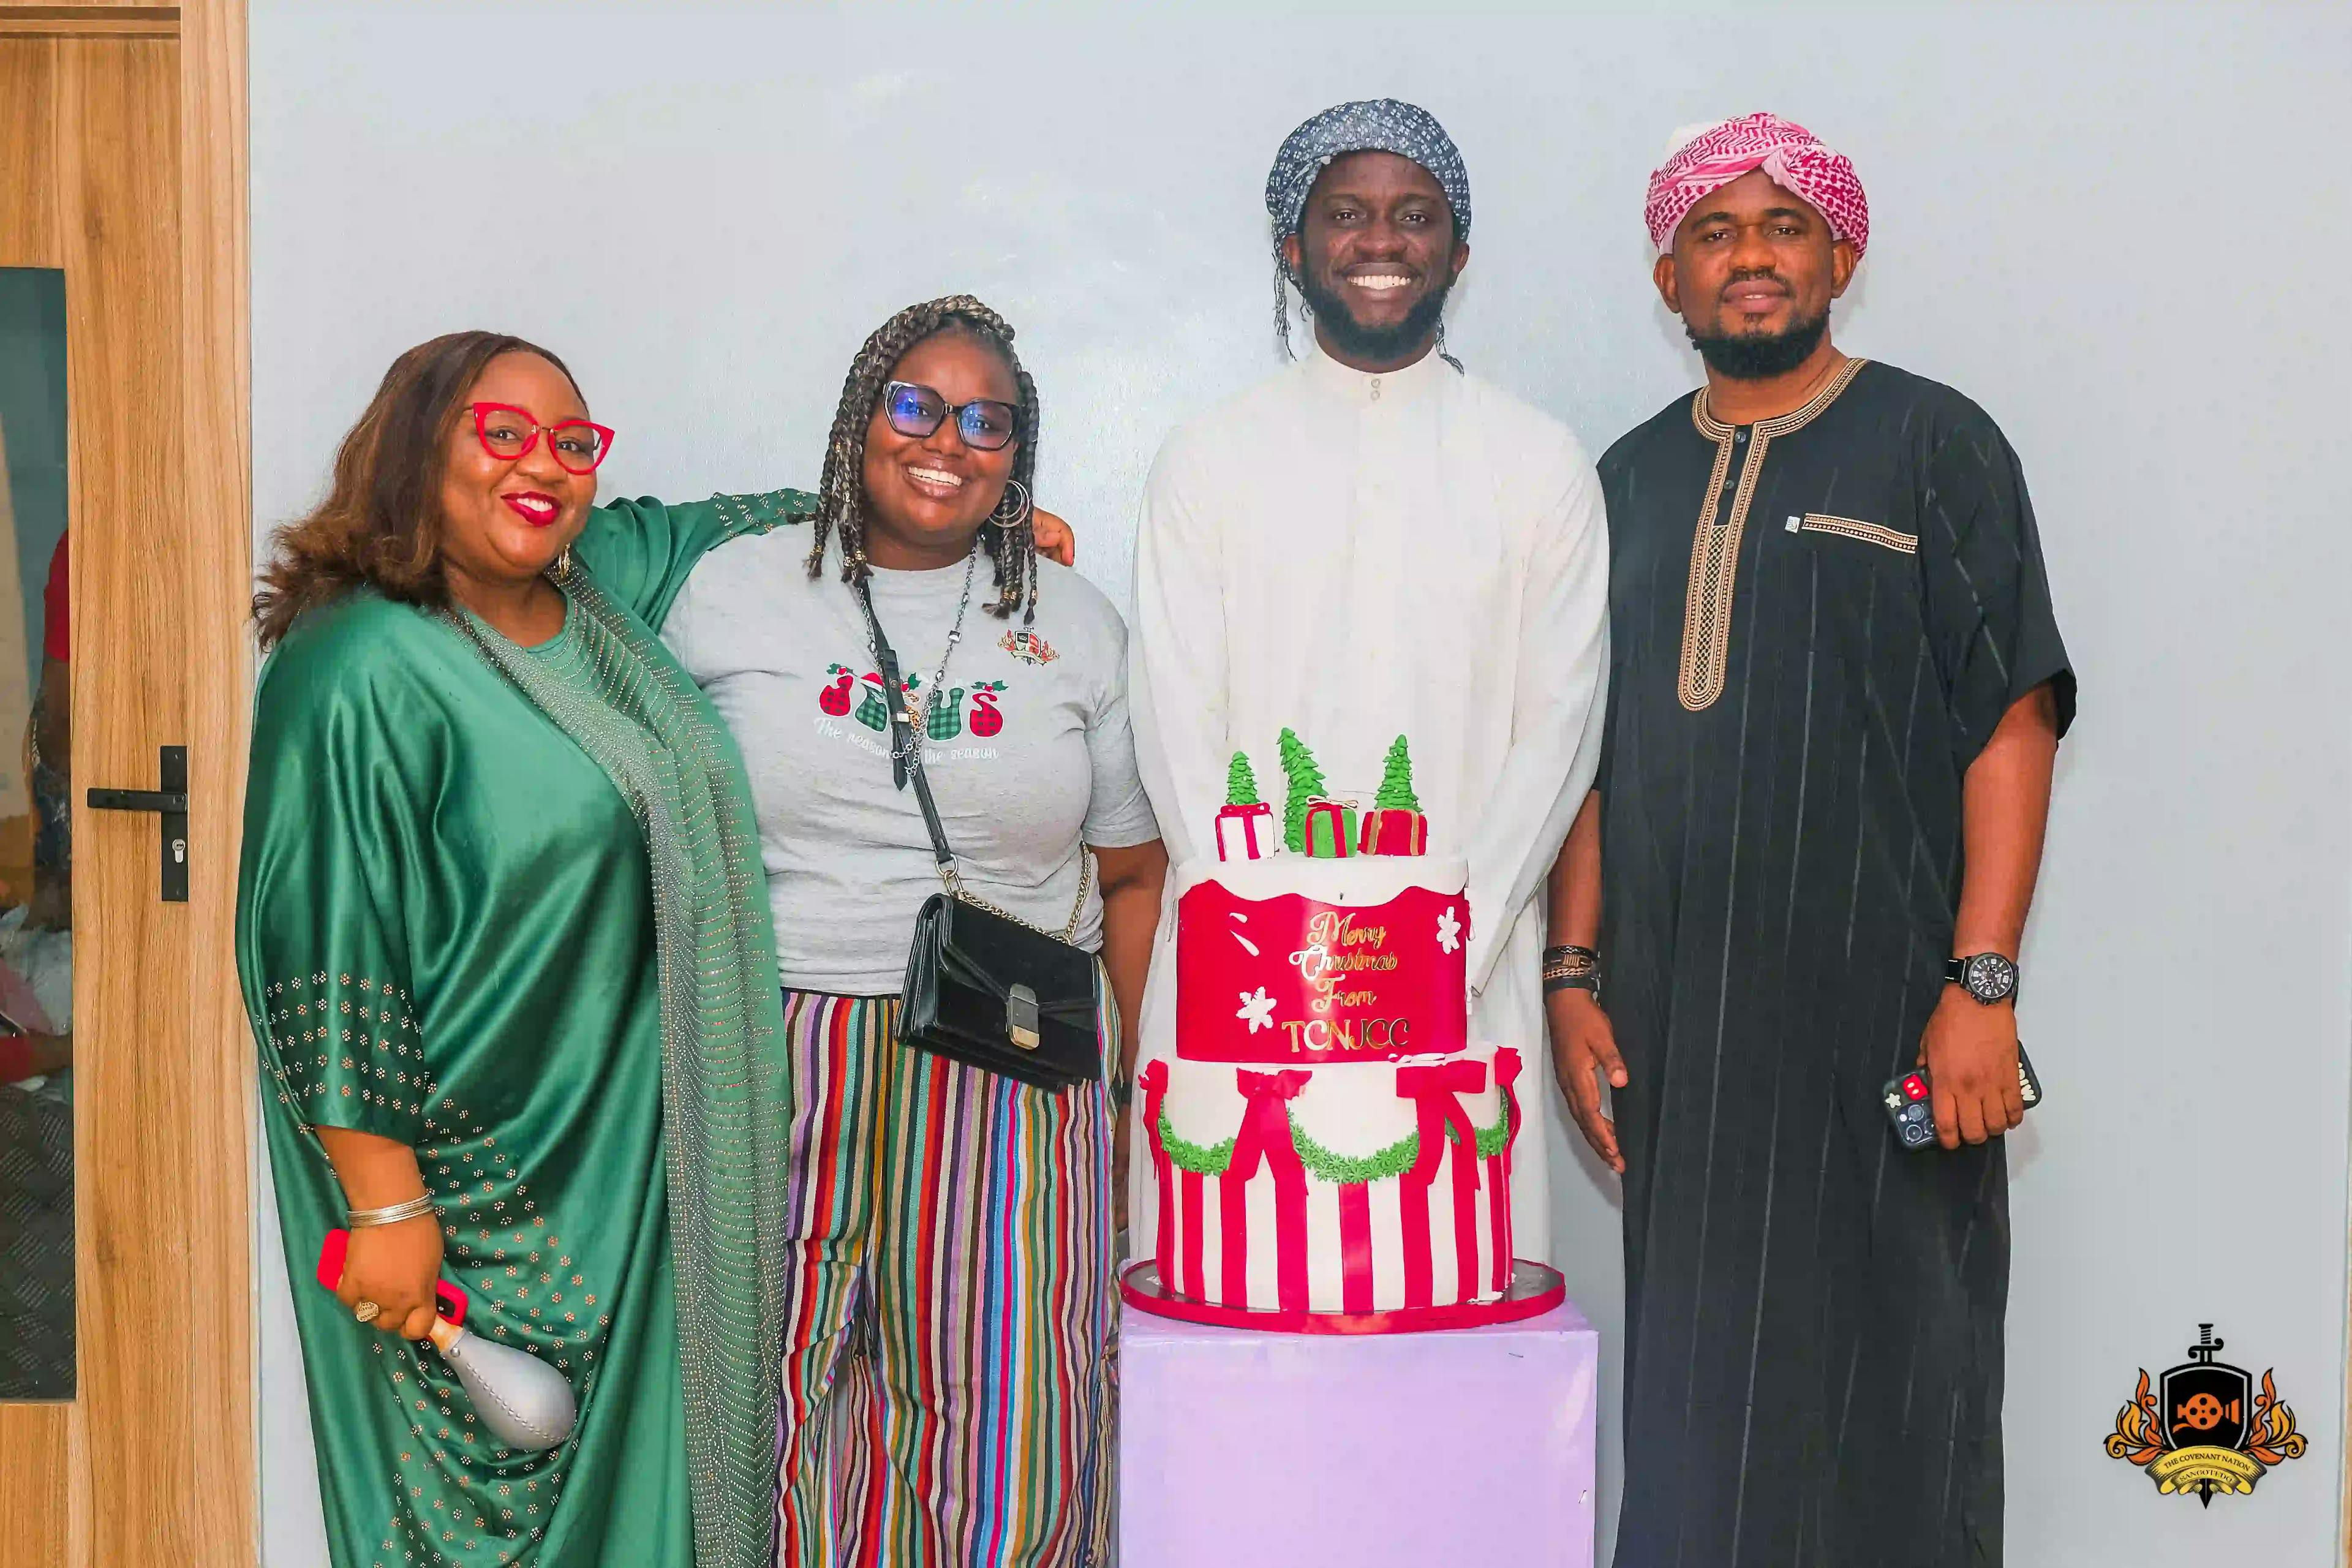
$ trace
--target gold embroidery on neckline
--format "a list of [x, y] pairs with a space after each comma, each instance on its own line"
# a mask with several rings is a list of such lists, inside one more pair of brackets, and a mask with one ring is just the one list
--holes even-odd
[[1770, 441], [1801, 429], [1832, 404], [1867, 362], [1851, 358], [1813, 398], [1794, 412], [1754, 424], [1729, 517], [1718, 527], [1716, 521], [1736, 441], [1736, 427], [1716, 420], [1709, 412], [1705, 386], [1695, 395], [1690, 410], [1695, 427], [1717, 448], [1692, 548], [1678, 686], [1681, 704], [1691, 712], [1706, 710], [1720, 697], [1727, 679], [1727, 651], [1739, 546]]

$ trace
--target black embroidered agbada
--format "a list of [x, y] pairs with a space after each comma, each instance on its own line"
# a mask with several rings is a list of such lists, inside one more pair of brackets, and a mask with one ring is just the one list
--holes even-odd
[[2000, 1402], [2010, 1241], [2004, 1145], [1902, 1152], [1879, 1103], [1886, 1080], [1910, 1069], [1943, 988], [1962, 873], [1963, 776], [2013, 700], [2050, 682], [2063, 732], [2075, 701], [2019, 461], [1992, 421], [1953, 390], [1885, 365], [1851, 362], [1800, 412], [1738, 429], [1710, 417], [1705, 393], [1680, 400], [1617, 442], [1600, 464], [1612, 532], [1612, 703], [1602, 776], [1605, 999], [1632, 1082], [1613, 1097], [1626, 1173], [1625, 1477], [1617, 1568], [1979, 1568], [2001, 1558]]

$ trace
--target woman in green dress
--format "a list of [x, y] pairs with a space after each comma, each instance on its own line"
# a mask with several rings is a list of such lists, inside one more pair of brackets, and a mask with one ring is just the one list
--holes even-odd
[[[341, 450], [328, 500], [280, 534], [255, 606], [268, 660], [257, 690], [239, 901], [238, 967], [264, 1063], [265, 1120], [300, 1331], [331, 1552], [336, 1568], [422, 1563], [765, 1567], [775, 1494], [778, 1158], [788, 1110], [771, 928], [754, 822], [732, 739], [651, 631], [702, 552], [799, 513], [793, 491], [670, 508], [642, 500], [593, 510], [594, 468], [608, 445], [560, 361], [519, 339], [467, 331], [403, 354]], [[438, 1275], [470, 1293], [469, 1330], [538, 1357], [571, 1380], [580, 1409], [575, 1435], [541, 1454], [500, 1449], [425, 1335]], [[352, 1226], [340, 1289], [310, 1284], [323, 1237]]]

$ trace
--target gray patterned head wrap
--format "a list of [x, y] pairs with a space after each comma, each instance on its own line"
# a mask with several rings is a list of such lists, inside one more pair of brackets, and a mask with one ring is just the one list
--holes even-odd
[[1276, 267], [1276, 288], [1278, 342], [1288, 358], [1286, 268], [1281, 254], [1283, 242], [1299, 231], [1305, 205], [1316, 180], [1335, 159], [1357, 152], [1383, 152], [1411, 159], [1434, 177], [1452, 207], [1460, 237], [1467, 238], [1472, 214], [1468, 179], [1460, 151], [1437, 120], [1421, 107], [1392, 99], [1345, 102], [1318, 113], [1297, 127], [1282, 143], [1266, 182], [1265, 198], [1273, 225]]

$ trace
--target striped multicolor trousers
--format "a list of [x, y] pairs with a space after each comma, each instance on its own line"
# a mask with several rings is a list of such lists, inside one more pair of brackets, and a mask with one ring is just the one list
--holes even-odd
[[[1076, 1568], [1109, 1561], [1115, 1313], [1109, 1181], [1110, 1115], [1099, 1083], [1049, 1093], [894, 1042], [897, 1000], [785, 991], [784, 1016], [794, 1070], [785, 1282], [790, 1336], [782, 1355], [778, 1563], [784, 1568]], [[1118, 1026], [1105, 984], [1099, 1036], [1115, 1054]]]

